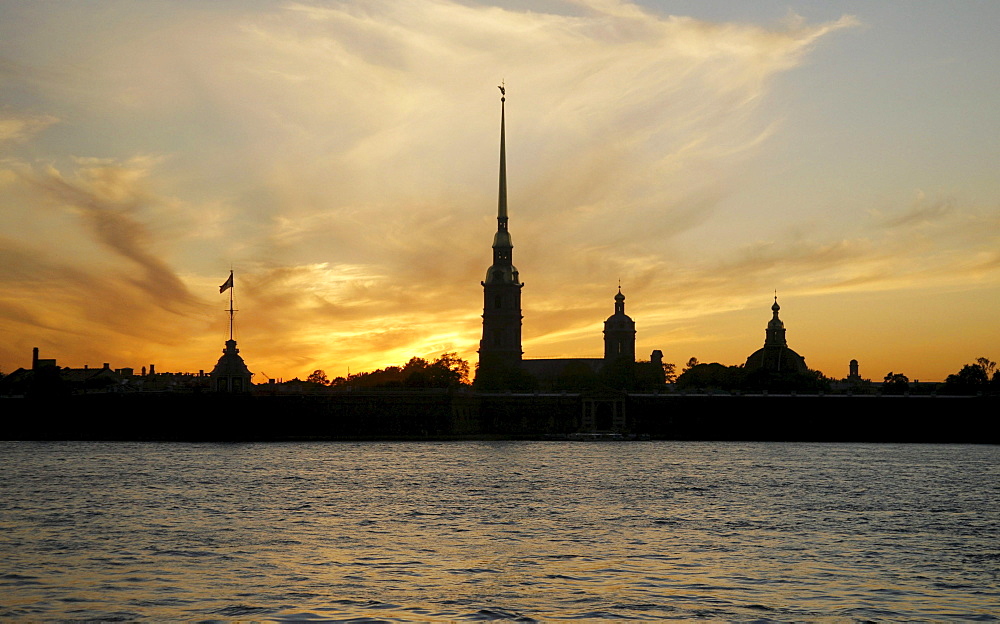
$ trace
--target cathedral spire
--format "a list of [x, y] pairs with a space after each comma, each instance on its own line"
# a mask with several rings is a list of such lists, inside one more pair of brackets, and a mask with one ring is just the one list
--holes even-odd
[[512, 284], [518, 284], [517, 270], [512, 266], [512, 250], [513, 246], [508, 227], [507, 187], [506, 166], [505, 131], [505, 86], [502, 84], [498, 86], [501, 92], [501, 122], [500, 145], [497, 230], [493, 242], [493, 265], [488, 269], [486, 283], [494, 283], [499, 281]]
[[500, 145], [499, 183], [498, 200], [498, 220], [507, 220], [507, 195], [506, 172], [505, 137], [505, 86], [502, 84], [498, 86], [502, 94], [501, 101], [501, 122]]
[[492, 245], [493, 261], [486, 273], [486, 279], [481, 283], [484, 289], [483, 334], [479, 349], [480, 359], [477, 381], [483, 373], [488, 377], [492, 373], [519, 366], [522, 358], [521, 341], [521, 289], [523, 285], [519, 280], [518, 272], [512, 263], [512, 242], [508, 227], [505, 133], [505, 86], [501, 83], [501, 121], [497, 229]]

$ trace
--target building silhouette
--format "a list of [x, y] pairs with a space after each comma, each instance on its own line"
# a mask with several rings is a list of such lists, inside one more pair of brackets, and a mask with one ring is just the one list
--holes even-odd
[[780, 307], [775, 296], [773, 305], [771, 307], [773, 315], [767, 326], [764, 346], [749, 356], [744, 366], [747, 371], [753, 371], [762, 370], [775, 373], [804, 373], [808, 370], [804, 358], [788, 347], [785, 334], [785, 328], [783, 323], [779, 318]]
[[[476, 376], [477, 385], [483, 388], [497, 389], [526, 388], [533, 383], [539, 383], [544, 387], [552, 387], [560, 377], [594, 377], [609, 370], [613, 366], [630, 378], [635, 359], [635, 323], [625, 312], [625, 297], [619, 288], [614, 298], [614, 313], [604, 322], [604, 358], [546, 358], [524, 359], [521, 341], [522, 321], [521, 290], [524, 286], [512, 261], [513, 244], [509, 230], [507, 194], [505, 132], [505, 91], [502, 86], [497, 227], [492, 246], [493, 261], [481, 283], [484, 295], [483, 312], [483, 331], [479, 349], [479, 360]], [[532, 382], [525, 382], [525, 373]]]
[[508, 227], [505, 139], [505, 97], [501, 97], [500, 153], [497, 228], [492, 244], [493, 260], [482, 283], [484, 296], [483, 315], [483, 332], [479, 350], [479, 367], [477, 377], [498, 374], [518, 368], [522, 362], [521, 331], [522, 324], [521, 295], [522, 286], [517, 269], [512, 263], [512, 241]]
[[251, 388], [251, 379], [252, 375], [239, 352], [235, 340], [231, 339], [226, 341], [223, 353], [210, 374], [213, 389], [218, 392], [239, 393], [248, 392]]
[[[614, 366], [628, 370], [635, 362], [635, 322], [625, 314], [624, 304], [625, 298], [620, 287], [614, 298], [614, 312], [604, 323], [604, 358], [536, 358], [524, 359], [521, 364], [523, 369], [541, 382], [542, 386], [551, 386], [553, 382], [561, 376], [574, 375], [598, 375]], [[654, 350], [654, 354], [659, 353], [659, 362], [662, 363], [662, 353]]]
[[635, 338], [636, 334], [635, 323], [625, 312], [625, 298], [619, 285], [618, 292], [615, 296], [614, 314], [607, 319], [604, 324], [604, 359], [606, 364], [618, 361], [635, 362]]
[[202, 370], [195, 373], [156, 373], [154, 365], [150, 364], [148, 374], [145, 366], [141, 367], [141, 373], [137, 375], [133, 367], [112, 368], [108, 362], [99, 367], [85, 365], [80, 368], [59, 366], [55, 358], [39, 358], [39, 347], [32, 349], [32, 360], [30, 368], [20, 368], [3, 378], [0, 384], [0, 395], [52, 397], [67, 395], [116, 393], [144, 393], [167, 392], [198, 393], [208, 388], [210, 379]]
[[849, 363], [849, 374], [846, 381], [857, 382], [862, 381], [859, 370], [859, 363], [857, 359], [852, 359]]

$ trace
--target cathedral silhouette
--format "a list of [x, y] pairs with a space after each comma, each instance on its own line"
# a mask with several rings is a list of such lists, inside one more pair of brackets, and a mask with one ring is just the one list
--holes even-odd
[[[501, 115], [497, 227], [492, 246], [493, 260], [482, 283], [484, 297], [483, 312], [483, 331], [479, 349], [479, 365], [477, 371], [477, 381], [492, 377], [516, 377], [519, 372], [526, 373], [544, 384], [566, 371], [586, 370], [596, 374], [610, 365], [621, 364], [629, 366], [635, 363], [635, 323], [625, 312], [625, 297], [619, 288], [614, 298], [614, 313], [604, 323], [604, 338], [605, 346], [603, 358], [548, 358], [524, 359], [521, 343], [522, 320], [521, 291], [524, 285], [512, 260], [513, 245], [509, 227], [507, 195], [505, 131], [505, 89], [501, 86]], [[654, 350], [652, 360], [662, 359], [662, 353]]]
[[[615, 367], [628, 371], [635, 363], [635, 347], [636, 327], [634, 320], [625, 313], [625, 298], [620, 285], [614, 299], [614, 312], [604, 323], [604, 358], [524, 358], [521, 342], [522, 321], [521, 292], [524, 285], [513, 262], [513, 245], [509, 227], [507, 191], [505, 129], [505, 88], [501, 86], [501, 113], [497, 226], [492, 245], [493, 260], [481, 284], [483, 288], [483, 330], [478, 352], [480, 357], [475, 381], [482, 387], [491, 386], [495, 389], [514, 386], [519, 375], [528, 374], [545, 387], [561, 375], [575, 371], [597, 374]], [[807, 370], [804, 358], [786, 346], [784, 323], [778, 318], [779, 307], [775, 296], [772, 318], [767, 327], [764, 347], [749, 356], [744, 367], [750, 370], [799, 373]], [[649, 360], [657, 366], [662, 365], [662, 352], [654, 349]]]
[[764, 346], [749, 356], [744, 364], [744, 368], [751, 371], [761, 369], [774, 372], [804, 373], [808, 370], [804, 358], [787, 346], [784, 324], [778, 317], [779, 307], [776, 296], [771, 307], [773, 315], [767, 326]]

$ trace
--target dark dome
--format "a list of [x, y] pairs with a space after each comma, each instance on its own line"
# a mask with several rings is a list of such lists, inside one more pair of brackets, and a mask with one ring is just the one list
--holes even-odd
[[230, 340], [226, 342], [226, 348], [211, 373], [211, 377], [230, 376], [244, 376], [248, 378], [252, 375], [236, 347], [236, 341]]
[[796, 372], [803, 373], [808, 370], [804, 358], [791, 349], [785, 346], [777, 347], [766, 346], [752, 353], [747, 359], [744, 369], [751, 371], [764, 368], [771, 371], [782, 372]]

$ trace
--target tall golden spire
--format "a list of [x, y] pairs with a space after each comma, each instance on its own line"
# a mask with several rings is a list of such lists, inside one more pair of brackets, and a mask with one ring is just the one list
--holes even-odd
[[508, 227], [507, 186], [506, 165], [505, 134], [505, 86], [502, 82], [498, 87], [501, 92], [501, 123], [498, 204], [498, 226], [493, 243], [495, 267], [508, 267], [502, 271], [508, 281], [516, 282], [516, 268], [511, 275], [512, 242]]
[[493, 264], [487, 269], [485, 281], [481, 282], [484, 289], [483, 334], [479, 350], [480, 358], [477, 384], [484, 371], [488, 379], [491, 372], [502, 371], [519, 364], [522, 358], [521, 341], [521, 289], [524, 285], [519, 280], [518, 272], [512, 263], [512, 242], [508, 227], [505, 133], [505, 84], [498, 85], [501, 93], [501, 123], [497, 230], [492, 242]]
[[506, 162], [505, 151], [505, 87], [502, 82], [498, 87], [502, 93], [501, 102], [501, 125], [500, 148], [499, 182], [498, 203], [498, 219], [507, 219], [507, 208]]

